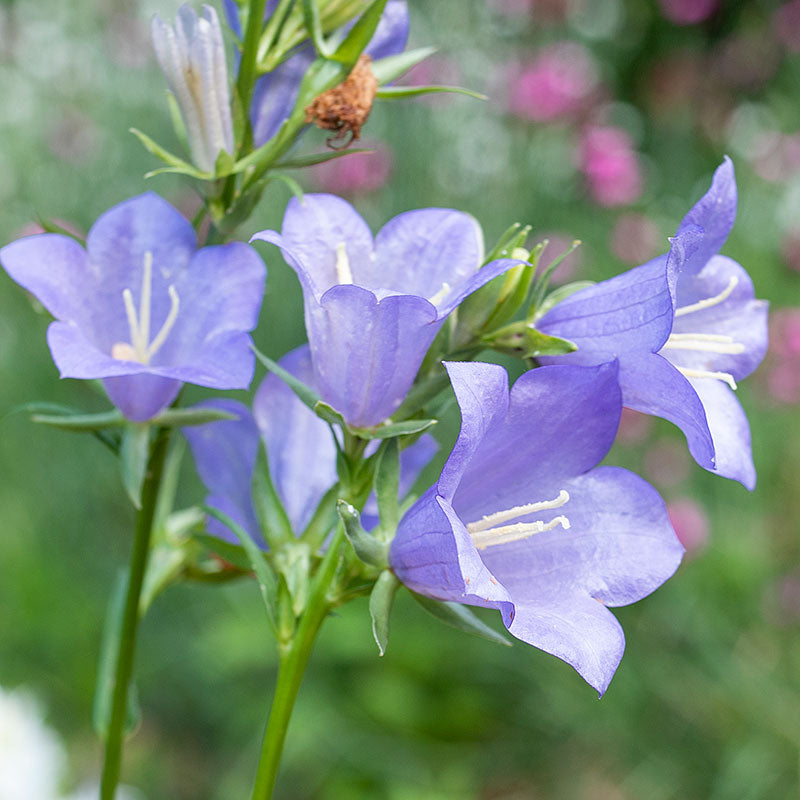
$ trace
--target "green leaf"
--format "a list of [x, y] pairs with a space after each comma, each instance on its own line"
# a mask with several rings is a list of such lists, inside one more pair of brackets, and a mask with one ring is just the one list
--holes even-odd
[[174, 408], [166, 410], [152, 419], [151, 424], [163, 427], [180, 427], [200, 425], [216, 421], [240, 419], [237, 414], [218, 409], [210, 408]]
[[310, 154], [296, 157], [287, 161], [279, 162], [274, 165], [274, 169], [295, 169], [313, 166], [319, 164], [346, 156], [361, 153], [371, 153], [376, 151], [369, 148], [358, 148], [351, 149]]
[[278, 376], [298, 397], [301, 401], [313, 411], [320, 400], [318, 393], [309, 387], [274, 361], [262, 353], [253, 345], [251, 345], [256, 358], [271, 372]]
[[585, 280], [569, 283], [559, 287], [549, 294], [536, 309], [535, 318], [539, 318], [556, 305], [571, 295], [581, 290], [595, 285], [594, 281]]
[[429, 85], [424, 86], [388, 86], [377, 89], [376, 96], [381, 99], [398, 99], [438, 93], [452, 93], [465, 95], [480, 100], [485, 101], [489, 100], [488, 96], [466, 88], [453, 86]]
[[51, 414], [33, 413], [30, 418], [32, 422], [58, 428], [64, 430], [77, 432], [94, 431], [127, 425], [127, 421], [120, 411], [115, 410], [96, 414], [82, 414], [78, 413], [66, 414]]
[[540, 356], [561, 355], [577, 351], [577, 345], [570, 341], [559, 337], [547, 335], [537, 330], [530, 324], [519, 320], [482, 338], [482, 343], [486, 346], [502, 352], [521, 358], [535, 358]]
[[373, 73], [381, 86], [395, 80], [411, 68], [437, 51], [436, 47], [423, 47], [386, 57], [372, 62], [371, 67]]
[[283, 543], [295, 541], [293, 530], [286, 511], [273, 485], [269, 469], [267, 448], [262, 442], [256, 462], [251, 485], [253, 504], [262, 534], [271, 548], [277, 548]]
[[203, 180], [213, 180], [215, 176], [210, 173], [202, 172], [189, 163], [168, 151], [143, 132], [135, 128], [130, 128], [129, 132], [133, 133], [150, 153], [170, 166], [166, 169], [156, 170], [150, 173], [145, 177], [166, 171], [177, 172], [184, 174]]
[[204, 506], [206, 513], [226, 525], [239, 539], [247, 555], [258, 582], [266, 609], [269, 623], [276, 637], [278, 633], [278, 626], [275, 614], [277, 606], [278, 582], [272, 570], [265, 559], [264, 555], [252, 539], [248, 532], [226, 514], [210, 507]]
[[306, 28], [318, 54], [327, 57], [330, 55], [330, 49], [323, 35], [319, 9], [316, 0], [302, 0], [303, 12]]
[[389, 439], [395, 437], [420, 433], [429, 429], [438, 423], [436, 419], [412, 419], [378, 426], [374, 428], [351, 428], [351, 430], [356, 436], [366, 439]]
[[342, 63], [350, 67], [354, 65], [371, 40], [375, 32], [388, 0], [374, 0], [352, 27], [342, 42], [330, 56], [331, 60]]
[[400, 467], [398, 438], [393, 438], [384, 442], [381, 446], [375, 473], [375, 490], [379, 511], [381, 529], [388, 534], [393, 534], [399, 521], [399, 481]]
[[448, 625], [455, 628], [495, 643], [511, 646], [511, 642], [504, 636], [483, 622], [466, 606], [458, 603], [437, 600], [421, 595], [409, 590], [413, 598], [427, 611], [433, 616]]
[[120, 464], [123, 484], [132, 502], [137, 509], [141, 509], [141, 493], [148, 463], [150, 447], [150, 423], [135, 423], [129, 422], [123, 434], [120, 450]]
[[313, 410], [318, 416], [330, 425], [337, 425], [344, 429], [347, 425], [341, 413], [320, 399], [314, 406]]
[[369, 608], [372, 621], [372, 630], [381, 658], [385, 653], [388, 643], [390, 614], [395, 596], [400, 585], [399, 581], [391, 571], [387, 569], [380, 574], [370, 595]]
[[[93, 728], [102, 739], [106, 738], [110, 721], [115, 681], [116, 670], [128, 583], [127, 575], [124, 570], [120, 570], [115, 581], [106, 612], [103, 629], [92, 713]], [[135, 686], [131, 683], [128, 688], [127, 712], [124, 729], [129, 734], [137, 726], [140, 716], [140, 710]]]
[[238, 546], [218, 537], [208, 533], [195, 533], [192, 538], [212, 552], [216, 554], [226, 561], [242, 570], [252, 570], [252, 565], [243, 547]]
[[386, 544], [378, 541], [375, 537], [365, 531], [361, 524], [359, 512], [350, 504], [343, 500], [338, 500], [337, 509], [344, 526], [345, 533], [358, 558], [366, 564], [383, 568], [388, 565], [388, 548]]

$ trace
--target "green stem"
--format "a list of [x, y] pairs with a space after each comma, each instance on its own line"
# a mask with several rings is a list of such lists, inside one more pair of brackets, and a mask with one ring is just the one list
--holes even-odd
[[129, 570], [126, 600], [116, 665], [111, 713], [105, 746], [100, 799], [113, 800], [120, 777], [121, 758], [129, 688], [132, 674], [138, 627], [140, 597], [148, 560], [151, 535], [166, 451], [170, 434], [169, 429], [161, 428], [157, 434], [150, 456], [147, 473], [143, 487], [141, 507], [137, 517], [134, 541]]
[[269, 800], [272, 796], [289, 722], [300, 685], [318, 632], [331, 607], [328, 597], [328, 593], [335, 579], [345, 538], [343, 525], [339, 524], [314, 581], [307, 606], [301, 618], [295, 635], [288, 647], [281, 653], [278, 676], [272, 704], [263, 742], [261, 755], [251, 800]]
[[250, 0], [246, 28], [243, 43], [237, 85], [240, 103], [244, 113], [249, 116], [250, 103], [256, 80], [257, 56], [262, 29], [266, 0]]

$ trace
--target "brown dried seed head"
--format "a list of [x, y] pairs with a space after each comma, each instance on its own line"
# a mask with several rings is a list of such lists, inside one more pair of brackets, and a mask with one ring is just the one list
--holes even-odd
[[362, 53], [350, 74], [345, 81], [319, 95], [305, 110], [305, 122], [314, 122], [320, 129], [335, 131], [335, 135], [328, 140], [328, 146], [334, 149], [346, 148], [352, 141], [359, 139], [361, 128], [368, 118], [378, 87], [378, 82], [370, 67], [371, 59], [369, 55]]

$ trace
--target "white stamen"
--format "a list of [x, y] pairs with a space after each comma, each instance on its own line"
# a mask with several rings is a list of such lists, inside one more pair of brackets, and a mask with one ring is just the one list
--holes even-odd
[[731, 389], [736, 390], [737, 386], [732, 374], [723, 372], [711, 371], [681, 367], [676, 367], [682, 374], [689, 378], [710, 378], [720, 380], [726, 383]]
[[174, 286], [169, 284], [168, 289], [171, 305], [168, 315], [152, 342], [149, 342], [151, 317], [152, 293], [152, 253], [148, 251], [144, 255], [143, 272], [139, 312], [137, 313], [131, 290], [127, 287], [122, 291], [124, 305], [129, 326], [130, 344], [125, 342], [117, 342], [112, 345], [111, 354], [114, 359], [134, 361], [147, 365], [152, 358], [164, 344], [177, 319], [180, 306], [179, 297]]
[[732, 337], [725, 335], [698, 333], [672, 333], [662, 349], [672, 349], [708, 352], [723, 354], [739, 354], [745, 351], [745, 345], [734, 341]]
[[733, 276], [724, 290], [715, 296], [701, 300], [693, 304], [675, 309], [674, 316], [678, 317], [718, 305], [728, 298], [738, 284], [739, 280], [737, 276]]
[[477, 549], [522, 540], [536, 534], [551, 530], [559, 526], [567, 529], [571, 526], [567, 517], [560, 515], [547, 522], [537, 520], [506, 525], [501, 524], [536, 512], [559, 508], [569, 501], [569, 493], [562, 489], [556, 499], [525, 504], [484, 516], [480, 520], [470, 523], [466, 527]]
[[546, 523], [540, 520], [529, 523], [522, 523], [494, 528], [489, 530], [471, 534], [472, 541], [478, 549], [484, 549], [488, 547], [523, 540], [536, 534], [548, 531], [560, 526], [566, 529], [570, 529], [570, 522], [566, 516], [560, 515]]
[[452, 290], [452, 287], [446, 282], [444, 282], [439, 290], [432, 296], [428, 298], [430, 303], [435, 306], [439, 304]]
[[354, 282], [346, 250], [346, 244], [344, 242], [337, 244], [336, 251], [337, 251], [336, 268], [337, 279], [339, 284], [353, 284]]

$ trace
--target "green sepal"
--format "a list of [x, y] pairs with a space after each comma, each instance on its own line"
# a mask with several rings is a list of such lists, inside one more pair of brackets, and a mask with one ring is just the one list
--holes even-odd
[[141, 508], [141, 493], [147, 468], [150, 450], [150, 431], [151, 427], [149, 423], [138, 423], [128, 422], [123, 432], [119, 454], [121, 473], [123, 485], [132, 502], [137, 510]]
[[278, 376], [298, 397], [303, 403], [313, 411], [320, 400], [319, 394], [267, 356], [262, 353], [253, 345], [251, 345], [253, 351], [257, 359], [271, 372]]
[[235, 160], [233, 155], [224, 150], [220, 150], [215, 161], [215, 167], [214, 171], [215, 177], [226, 177], [234, 173], [235, 167]]
[[320, 400], [315, 405], [313, 409], [317, 416], [326, 422], [331, 425], [336, 425], [344, 429], [347, 425], [342, 415], [326, 402]]
[[480, 620], [467, 606], [453, 602], [436, 600], [409, 590], [413, 598], [430, 614], [446, 624], [457, 629], [492, 642], [508, 646], [512, 644], [507, 638]]
[[266, 447], [262, 441], [257, 457], [251, 485], [253, 505], [260, 528], [265, 540], [271, 548], [276, 548], [285, 543], [296, 540], [286, 511], [274, 487], [270, 474]]
[[380, 574], [373, 587], [369, 601], [369, 607], [372, 623], [372, 632], [381, 657], [384, 655], [388, 644], [390, 615], [395, 596], [400, 585], [399, 581], [393, 573], [387, 569]]
[[359, 512], [350, 504], [343, 500], [339, 500], [337, 504], [337, 510], [344, 525], [345, 533], [357, 557], [366, 564], [382, 568], [388, 567], [388, 549], [386, 544], [379, 541], [365, 530], [361, 524]]
[[386, 100], [397, 99], [440, 93], [451, 93], [465, 95], [479, 100], [486, 101], [489, 99], [486, 95], [480, 93], [463, 87], [436, 85], [428, 85], [424, 86], [388, 86], [377, 89], [376, 97]]
[[195, 533], [192, 538], [204, 547], [239, 569], [250, 571], [253, 567], [243, 547], [239, 546], [206, 532], [201, 533]]
[[381, 86], [395, 80], [411, 68], [436, 52], [438, 48], [432, 47], [422, 47], [373, 61], [370, 68]]
[[129, 132], [137, 137], [147, 151], [169, 165], [169, 167], [157, 169], [147, 173], [144, 177], [149, 177], [166, 172], [173, 172], [182, 174], [202, 180], [214, 180], [214, 175], [201, 171], [188, 162], [171, 153], [137, 128], [130, 128]]
[[572, 342], [562, 338], [544, 334], [525, 321], [511, 323], [481, 340], [484, 345], [498, 351], [521, 358], [535, 358], [541, 356], [563, 355], [576, 351], [578, 346]]
[[379, 512], [381, 530], [386, 534], [393, 535], [399, 522], [399, 484], [400, 468], [398, 439], [394, 437], [381, 444], [375, 473], [375, 491]]
[[530, 310], [528, 316], [532, 319], [536, 314], [537, 310], [542, 303], [551, 277], [555, 270], [563, 261], [568, 256], [578, 247], [583, 243], [579, 240], [574, 240], [568, 248], [549, 264], [542, 274], [537, 280], [533, 288]]
[[559, 287], [545, 297], [539, 306], [535, 311], [535, 319], [539, 318], [556, 305], [564, 300], [571, 295], [581, 290], [595, 285], [594, 281], [585, 280], [568, 283]]
[[359, 18], [336, 49], [329, 57], [333, 61], [347, 65], [348, 69], [352, 68], [373, 37], [388, 0], [374, 0]]
[[302, 0], [302, 6], [305, 25], [310, 38], [313, 43], [318, 55], [326, 57], [330, 56], [330, 48], [323, 35], [319, 8], [316, 0]]
[[285, 546], [274, 553], [274, 564], [284, 582], [290, 598], [292, 611], [295, 617], [300, 617], [305, 609], [308, 597], [308, 586], [310, 570], [310, 551], [307, 545], [296, 540], [291, 545]]
[[[127, 573], [121, 569], [117, 575], [107, 607], [103, 628], [92, 712], [92, 719], [94, 730], [104, 741], [107, 737], [110, 721], [115, 682], [117, 657], [122, 629], [128, 583]], [[124, 732], [129, 733], [135, 729], [141, 716], [137, 692], [132, 682], [128, 688], [128, 697], [124, 727]]]
[[82, 237], [70, 231], [53, 220], [49, 219], [37, 214], [36, 219], [37, 222], [46, 233], [54, 233], [66, 236], [77, 242], [82, 246], [85, 247], [85, 238]]
[[449, 386], [449, 379], [444, 369], [440, 368], [438, 373], [414, 385], [402, 403], [393, 416], [403, 419], [419, 412], [433, 399]]
[[350, 428], [351, 432], [360, 438], [372, 440], [373, 439], [383, 440], [395, 437], [420, 433], [425, 431], [437, 424], [437, 419], [413, 419], [397, 422], [392, 422], [372, 428]]
[[279, 630], [276, 613], [278, 598], [278, 580], [266, 560], [263, 553], [257, 546], [247, 531], [226, 514], [210, 507], [204, 506], [205, 512], [225, 525], [236, 535], [248, 557], [252, 569], [255, 574], [267, 612], [268, 621], [273, 632], [277, 638]]
[[357, 148], [345, 150], [331, 151], [321, 153], [317, 153], [300, 156], [284, 161], [278, 162], [274, 165], [274, 169], [298, 169], [313, 166], [346, 156], [361, 153], [371, 153], [375, 150], [368, 148]]
[[179, 106], [175, 97], [170, 90], [166, 94], [168, 107], [173, 128], [179, 141], [183, 146], [187, 153], [190, 149], [186, 128]]
[[307, 543], [314, 553], [321, 546], [328, 534], [336, 523], [337, 517], [336, 505], [341, 492], [341, 487], [337, 483], [326, 492], [316, 509], [300, 538]]

